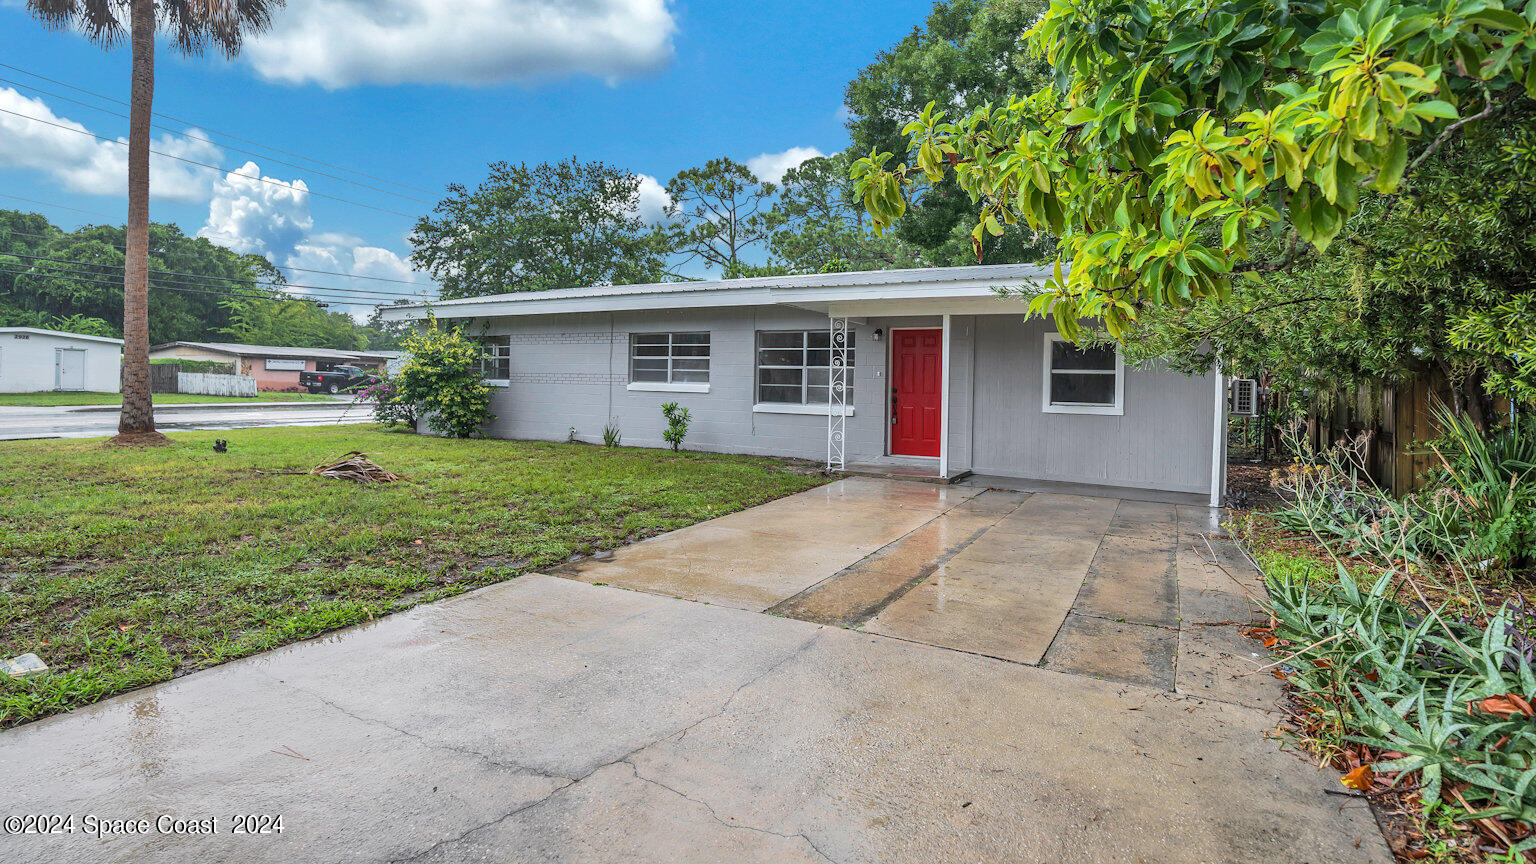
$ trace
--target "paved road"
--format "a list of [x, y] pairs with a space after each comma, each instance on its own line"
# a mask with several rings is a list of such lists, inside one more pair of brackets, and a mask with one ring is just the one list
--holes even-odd
[[[1340, 788], [1337, 771], [1318, 771], [1269, 739], [1278, 682], [1252, 672], [1259, 662], [1233, 625], [1204, 626], [1251, 615], [1243, 596], [1257, 578], [1217, 539], [1232, 578], [1202, 559], [1215, 511], [1058, 494], [1017, 495], [862, 479], [837, 483], [618, 550], [610, 560], [517, 579], [0, 733], [0, 815], [76, 814], [77, 834], [0, 835], [0, 862], [79, 862], [542, 862], [546, 864], [944, 864], [1037, 862], [1199, 864], [1388, 864], [1391, 858], [1365, 802], [1325, 794]], [[83, 816], [148, 820], [144, 833], [80, 831]], [[282, 815], [282, 833], [231, 834], [239, 814]], [[198, 834], [175, 821], [212, 818], [218, 834]]]
[[[263, 403], [266, 407], [235, 405], [212, 408], [169, 405], [156, 407], [156, 427], [162, 431], [185, 430], [211, 430], [277, 426], [307, 426], [370, 422], [371, 410], [341, 402], [336, 405], [308, 403], [303, 407], [278, 403]], [[100, 406], [53, 407], [49, 408], [0, 406], [0, 441], [36, 438], [68, 438], [109, 436], [116, 433], [119, 417], [117, 410], [100, 410]]]

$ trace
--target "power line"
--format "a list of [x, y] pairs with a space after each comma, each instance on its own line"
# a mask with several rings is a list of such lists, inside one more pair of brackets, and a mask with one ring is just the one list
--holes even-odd
[[[39, 270], [37, 265], [32, 265], [22, 272], [26, 275], [72, 278], [76, 276], [93, 277], [108, 277], [116, 280], [123, 275], [124, 268], [120, 265], [100, 264], [88, 262], [78, 262], [79, 266], [95, 267], [114, 272], [89, 271], [60, 266], [60, 262], [44, 259], [55, 266]], [[415, 298], [399, 296], [384, 297], [334, 292], [328, 289], [312, 289], [305, 295], [338, 302], [385, 305], [417, 299], [424, 300], [429, 298]], [[226, 287], [218, 282], [169, 279], [156, 272], [150, 275], [158, 283], [164, 285], [177, 285], [203, 289], [222, 289]], [[242, 284], [240, 279], [219, 278], [224, 283]], [[281, 286], [272, 285], [271, 290], [282, 290]], [[253, 282], [249, 290], [258, 290]]]
[[[219, 166], [182, 157], [151, 149], [150, 153], [166, 158], [233, 176], [237, 176], [290, 189], [294, 188], [292, 184], [270, 178], [245, 174], [235, 171], [230, 171]], [[126, 147], [128, 142], [95, 134], [89, 131], [75, 128], [6, 109], [0, 108], [1, 112], [56, 128]], [[376, 211], [412, 218], [410, 214], [399, 211], [367, 204], [307, 189], [306, 194]]]
[[[233, 140], [259, 147], [316, 164], [343, 171], [383, 183], [428, 194], [436, 194], [431, 190], [412, 186], [372, 175], [342, 166], [326, 162], [216, 130], [201, 124], [179, 119], [160, 112], [154, 112], [154, 116], [158, 116], [166, 120], [190, 126]], [[4, 63], [0, 63], [0, 68], [4, 68], [90, 96], [120, 105], [131, 107], [129, 102], [73, 85]]]
[[[114, 284], [123, 284], [115, 280], [123, 275], [124, 267], [120, 265], [75, 261], [63, 261], [18, 255], [13, 257], [23, 257], [56, 265], [70, 263], [80, 266], [101, 268], [93, 271], [57, 266], [39, 270], [35, 264], [13, 275], [49, 276], [71, 279], [78, 277], [107, 277], [114, 280]], [[303, 286], [286, 286], [309, 289], [308, 295], [327, 301], [360, 305], [390, 305], [411, 300], [425, 301], [430, 298], [395, 295], [384, 296], [344, 293], [336, 290]], [[211, 281], [192, 281], [165, 278], [162, 271], [151, 271], [150, 276], [160, 286], [183, 286], [199, 289], [222, 289], [226, 287], [218, 282], [241, 284], [241, 280], [225, 277], [200, 277]], [[248, 288], [235, 290], [262, 290], [253, 283]], [[272, 285], [270, 290], [281, 291], [283, 286]]]
[[[357, 302], [326, 297], [314, 297], [287, 295], [280, 292], [276, 295], [244, 293], [237, 291], [214, 291], [164, 285], [151, 282], [150, 288], [157, 291], [168, 291], [209, 296], [230, 297], [241, 299], [270, 300], [276, 302], [300, 302], [312, 304], [321, 308], [328, 308], [333, 305], [385, 306], [390, 304], [364, 301]], [[78, 282], [116, 287], [123, 284], [117, 280], [93, 278], [64, 271], [45, 273], [0, 269], [0, 274], [37, 277], [57, 275]]]
[[55, 208], [89, 215], [100, 216], [111, 219], [117, 218], [98, 211], [90, 211], [49, 202], [39, 201], [14, 195], [4, 193], [0, 193], [0, 197], [26, 202], [36, 205]]
[[[430, 205], [434, 202], [320, 171], [314, 168], [283, 160], [270, 155], [243, 149], [192, 134], [186, 130], [178, 130], [163, 124], [151, 122], [152, 127], [181, 135], [187, 139], [199, 141], [247, 155], [315, 174], [362, 188], [420, 203]], [[131, 119], [128, 115], [113, 110], [92, 105], [85, 102], [8, 79], [0, 78], [0, 82], [12, 85], [124, 119]]]
[[[329, 271], [274, 264], [271, 266], [289, 270], [335, 276], [354, 279], [395, 283], [411, 285], [421, 285], [421, 283], [410, 280], [396, 279], [343, 273], [335, 271]], [[24, 232], [11, 229], [0, 229], [0, 233], [44, 239], [57, 239], [46, 235], [38, 234], [34, 232]], [[97, 241], [120, 251], [126, 251], [124, 246]]]
[[[426, 292], [407, 293], [393, 292], [371, 289], [304, 285], [285, 283], [286, 287], [328, 292], [344, 295], [353, 294], [387, 298], [416, 299]], [[30, 255], [21, 253], [6, 253], [13, 257], [46, 263], [65, 264], [99, 267], [108, 267], [119, 270], [123, 270], [125, 265]], [[187, 277], [197, 280], [221, 282], [234, 282], [243, 281], [238, 278], [155, 269], [149, 269], [150, 273], [155, 275]]]
[[[423, 285], [421, 291], [385, 291], [379, 287], [328, 286], [324, 284], [311, 284], [283, 283], [290, 287], [308, 287], [317, 291], [350, 292], [361, 294], [379, 295], [379, 297], [419, 297], [423, 294], [430, 294], [432, 287]], [[107, 266], [96, 261], [82, 261], [71, 258], [55, 258], [48, 255], [27, 255], [20, 252], [8, 252], [15, 257], [38, 261], [54, 261], [61, 264], [92, 264], [92, 266]], [[199, 280], [218, 280], [231, 281], [234, 277], [220, 277], [220, 275], [199, 274], [183, 271], [161, 271], [161, 269], [150, 269], [155, 274], [173, 275], [177, 277], [201, 278]], [[123, 252], [123, 248], [107, 243], [108, 248]]]
[[[169, 286], [151, 283], [150, 289], [203, 295], [282, 301], [305, 302], [325, 307], [327, 298], [316, 299], [296, 296], [271, 296], [239, 293], [234, 291], [211, 291], [189, 288]], [[73, 281], [117, 287], [121, 285], [119, 281], [72, 275], [66, 275]], [[56, 274], [0, 269], [0, 273], [16, 276], [42, 277]]]

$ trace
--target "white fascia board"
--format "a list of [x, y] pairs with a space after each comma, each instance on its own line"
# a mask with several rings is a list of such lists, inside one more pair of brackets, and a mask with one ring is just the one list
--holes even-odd
[[114, 338], [29, 327], [8, 327], [0, 329], [0, 334], [12, 334], [33, 335], [114, 344], [120, 346], [124, 345], [124, 340]]
[[492, 299], [421, 306], [384, 307], [383, 318], [388, 321], [424, 320], [432, 313], [439, 318], [473, 318], [646, 310], [778, 305], [802, 306], [838, 303], [857, 303], [875, 313], [883, 303], [897, 304], [907, 301], [962, 300], [1000, 300], [994, 289], [1021, 283], [995, 279], [846, 286], [773, 287], [762, 286], [570, 297], [514, 299]]

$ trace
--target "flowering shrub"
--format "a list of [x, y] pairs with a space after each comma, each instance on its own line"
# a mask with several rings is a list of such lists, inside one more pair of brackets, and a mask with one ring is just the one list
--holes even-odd
[[395, 400], [405, 404], [436, 433], [450, 437], [471, 437], [479, 433], [481, 425], [494, 417], [488, 412], [490, 388], [484, 383], [480, 370], [481, 347], [458, 331], [440, 329], [434, 319], [430, 328], [409, 335], [401, 346], [411, 357], [391, 384], [398, 390]]
[[414, 426], [418, 418], [414, 406], [403, 398], [398, 382], [388, 376], [375, 376], [367, 386], [357, 392], [357, 402], [373, 402], [375, 421], [387, 426], [397, 424]]

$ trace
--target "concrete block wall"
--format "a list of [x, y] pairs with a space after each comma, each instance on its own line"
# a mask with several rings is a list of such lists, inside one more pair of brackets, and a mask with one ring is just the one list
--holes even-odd
[[[765, 330], [826, 329], [826, 315], [783, 307], [741, 307], [496, 318], [471, 323], [470, 333], [510, 336], [511, 376], [493, 392], [489, 436], [521, 439], [565, 440], [573, 427], [577, 440], [600, 444], [604, 425], [617, 422], [626, 445], [664, 447], [661, 404], [675, 401], [693, 413], [686, 449], [795, 457], [819, 461], [826, 457], [826, 415], [754, 412], [756, 333]], [[1021, 315], [952, 316], [948, 451], [951, 470], [1176, 491], [1207, 492], [1210, 485], [1214, 378], [1182, 376], [1159, 364], [1126, 370], [1123, 416], [1043, 413], [1043, 340], [1054, 328], [1044, 320], [1025, 321]], [[866, 318], [849, 328], [854, 333], [853, 416], [847, 418], [847, 461], [864, 462], [885, 457], [889, 424], [889, 332], [896, 327], [940, 327], [940, 316]], [[712, 336], [709, 393], [629, 390], [630, 333], [707, 332]], [[877, 343], [872, 336], [877, 327], [887, 335]]]

